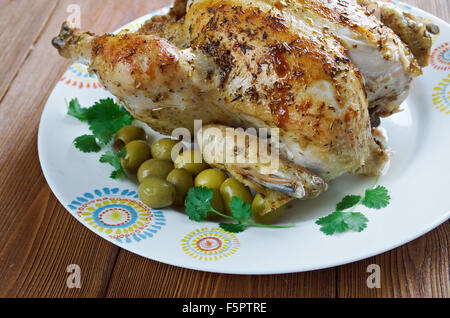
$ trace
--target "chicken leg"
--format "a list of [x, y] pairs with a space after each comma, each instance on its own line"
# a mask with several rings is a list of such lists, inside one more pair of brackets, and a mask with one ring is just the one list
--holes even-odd
[[127, 33], [116, 35], [95, 36], [90, 33], [82, 33], [78, 30], [72, 29], [64, 22], [60, 35], [53, 40], [53, 44], [59, 51], [62, 56], [89, 67], [90, 71], [97, 74], [105, 88], [115, 96], [126, 106], [136, 119], [144, 121], [157, 131], [166, 135], [170, 135], [174, 129], [181, 127], [189, 128], [194, 133], [194, 120], [202, 119], [205, 124], [212, 122], [218, 117], [239, 126], [239, 122], [219, 108], [207, 108], [202, 106], [211, 102], [213, 96], [203, 93], [209, 90], [209, 85], [205, 80], [218, 81], [213, 62], [203, 55], [196, 56], [189, 50], [181, 50], [165, 40], [156, 36]]

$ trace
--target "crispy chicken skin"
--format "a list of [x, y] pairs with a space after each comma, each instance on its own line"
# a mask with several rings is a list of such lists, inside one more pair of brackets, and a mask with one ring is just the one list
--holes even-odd
[[[333, 37], [343, 45], [352, 63], [356, 65], [364, 78], [369, 101], [370, 112], [373, 123], [378, 123], [378, 117], [385, 117], [399, 111], [399, 107], [408, 95], [411, 81], [421, 74], [421, 68], [428, 64], [432, 42], [430, 34], [439, 32], [438, 27], [434, 25], [422, 23], [420, 18], [413, 17], [392, 4], [371, 0], [269, 0], [263, 1], [229, 1], [239, 8], [250, 7], [257, 7], [281, 18], [284, 24], [291, 29], [304, 29], [303, 33], [321, 34], [326, 37]], [[189, 21], [190, 11], [188, 9], [186, 17], [178, 18], [172, 13], [165, 17], [161, 23], [161, 18], [154, 18], [144, 25], [140, 32], [146, 32], [163, 37], [183, 48], [190, 46], [192, 37]], [[218, 2], [207, 0], [188, 1], [188, 8], [193, 9], [193, 15], [199, 14], [192, 8], [200, 3], [211, 2]], [[176, 7], [183, 7], [186, 1], [176, 1]]]
[[[419, 64], [410, 49], [395, 33], [355, 0], [227, 0], [223, 1], [203, 0], [177, 0], [172, 10], [167, 16], [151, 18], [138, 32], [98, 36], [70, 28], [66, 23], [53, 43], [62, 56], [87, 65], [99, 78], [105, 87], [125, 105], [135, 117], [163, 134], [170, 134], [174, 128], [187, 127], [193, 132], [195, 119], [202, 120], [204, 125], [215, 124], [233, 127], [278, 128], [280, 136], [280, 151], [289, 173], [301, 169], [325, 183], [347, 172], [374, 176], [379, 175], [388, 159], [387, 151], [381, 139], [374, 139], [373, 127], [380, 117], [394, 114], [407, 96], [410, 82], [422, 72]], [[260, 175], [258, 184], [262, 184], [264, 178]], [[265, 188], [270, 189], [271, 184], [265, 184]]]

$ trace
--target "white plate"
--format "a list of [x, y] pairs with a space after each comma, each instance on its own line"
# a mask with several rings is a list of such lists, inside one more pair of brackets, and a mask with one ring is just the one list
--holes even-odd
[[[382, 121], [389, 136], [389, 146], [394, 152], [389, 172], [378, 182], [388, 188], [392, 198], [390, 206], [382, 210], [358, 209], [369, 218], [368, 228], [360, 233], [352, 232], [329, 237], [323, 234], [315, 223], [317, 219], [330, 214], [343, 196], [350, 194], [363, 194], [365, 189], [373, 185], [375, 180], [353, 176], [345, 176], [330, 184], [330, 190], [315, 200], [295, 203], [281, 222], [296, 223], [296, 228], [280, 230], [251, 228], [240, 234], [230, 234], [218, 229], [217, 223], [193, 223], [182, 213], [169, 209], [155, 211], [145, 207], [136, 197], [137, 185], [130, 181], [115, 181], [109, 178], [110, 167], [98, 162], [100, 154], [85, 154], [75, 149], [72, 143], [75, 138], [88, 132], [87, 126], [68, 116], [65, 101], [76, 97], [84, 107], [111, 95], [102, 89], [97, 79], [89, 76], [83, 67], [73, 64], [55, 88], [48, 101], [41, 119], [38, 144], [42, 168], [49, 185], [58, 199], [76, 219], [103, 238], [120, 247], [150, 259], [181, 267], [212, 272], [239, 274], [272, 274], [316, 270], [353, 262], [393, 249], [422, 235], [446, 221], [450, 214], [450, 28], [448, 24], [416, 8], [400, 4], [411, 13], [424, 17], [440, 26], [442, 32], [435, 40], [432, 65], [415, 82], [410, 96], [403, 106], [405, 111]], [[168, 12], [167, 8], [134, 21], [127, 28], [136, 28], [152, 15]], [[112, 217], [110, 207], [119, 213]]]

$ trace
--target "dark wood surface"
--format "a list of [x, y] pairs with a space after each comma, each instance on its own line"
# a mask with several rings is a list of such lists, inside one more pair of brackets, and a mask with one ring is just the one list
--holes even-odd
[[[0, 119], [0, 243], [0, 297], [449, 297], [449, 252], [450, 226], [448, 222], [419, 239], [387, 253], [359, 262], [320, 271], [283, 275], [259, 276], [240, 276], [213, 274], [183, 269], [148, 260], [121, 249], [100, 238], [70, 216], [52, 194], [42, 174], [37, 153], [37, 133], [40, 116], [50, 92], [70, 63], [60, 58], [49, 43], [67, 16], [66, 7], [75, 2], [82, 7], [82, 27], [99, 33], [109, 32], [140, 16], [169, 4], [171, 0], [99, 0], [95, 1], [81, 0], [0, 0]], [[408, 0], [407, 2], [439, 16], [446, 21], [450, 21], [450, 0]], [[79, 264], [82, 270], [82, 289], [69, 289], [66, 285], [69, 264]], [[366, 288], [368, 264], [378, 264], [381, 268], [381, 289]]]

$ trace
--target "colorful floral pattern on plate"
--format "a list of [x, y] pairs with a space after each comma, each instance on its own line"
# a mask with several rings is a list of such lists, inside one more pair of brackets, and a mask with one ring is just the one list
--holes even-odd
[[434, 88], [434, 91], [432, 95], [433, 97], [432, 101], [436, 108], [437, 109], [441, 112], [447, 114], [445, 115], [450, 115], [450, 74], [448, 74], [448, 76], [440, 81], [438, 85]]
[[96, 75], [90, 75], [86, 67], [80, 64], [74, 63], [69, 68], [69, 69], [63, 76], [59, 81], [65, 84], [65, 85], [80, 89], [98, 89], [104, 87], [100, 83]]
[[446, 71], [450, 70], [450, 42], [447, 42], [435, 48], [431, 56], [431, 65], [436, 69], [442, 71]]
[[120, 243], [124, 243], [139, 242], [148, 238], [152, 238], [162, 227], [166, 225], [166, 221], [163, 212], [158, 210], [152, 210], [140, 201], [136, 192], [127, 190], [104, 188], [104, 189], [86, 193], [78, 197], [68, 206], [81, 221], [98, 233], [107, 235], [109, 238], [114, 239]]
[[219, 228], [214, 228], [210, 229], [206, 228], [202, 228], [194, 231], [185, 236], [181, 241], [182, 248], [185, 253], [190, 256], [201, 261], [217, 261], [221, 259], [226, 258], [236, 253], [240, 246], [240, 242], [234, 234], [225, 231]]

